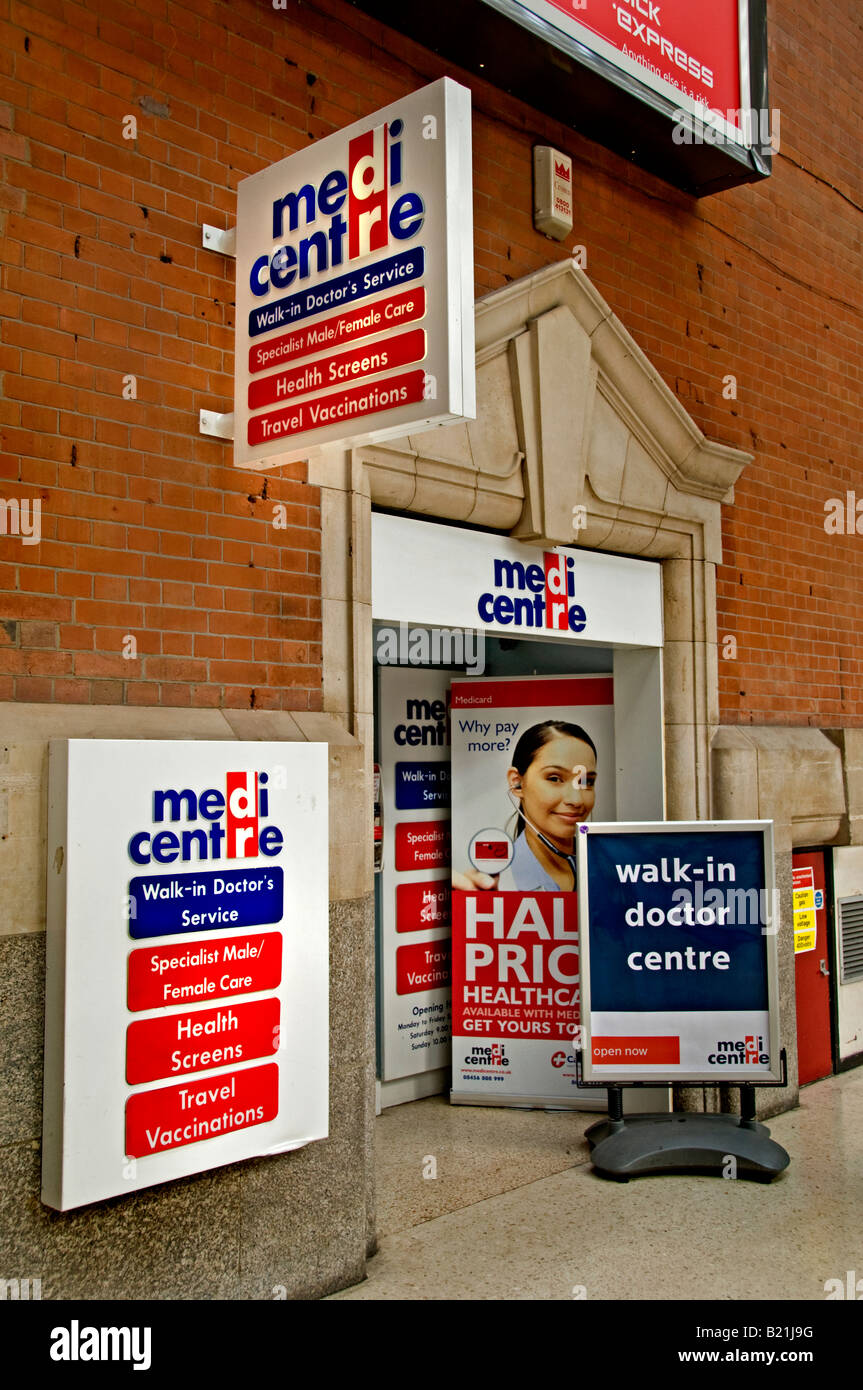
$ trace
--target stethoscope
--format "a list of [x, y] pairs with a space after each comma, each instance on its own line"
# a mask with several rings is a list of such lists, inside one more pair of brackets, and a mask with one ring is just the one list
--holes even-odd
[[546, 848], [559, 858], [566, 860], [573, 877], [573, 891], [577, 885], [577, 860], [575, 854], [568, 854], [557, 847], [540, 831], [526, 815], [522, 805], [515, 797], [514, 791], [511, 787], [507, 793], [511, 802], [518, 813]]

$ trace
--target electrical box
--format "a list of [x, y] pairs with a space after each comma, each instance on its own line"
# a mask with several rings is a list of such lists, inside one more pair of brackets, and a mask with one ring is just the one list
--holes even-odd
[[563, 240], [573, 229], [572, 159], [549, 146], [535, 146], [534, 151], [534, 225], [537, 230], [554, 239]]

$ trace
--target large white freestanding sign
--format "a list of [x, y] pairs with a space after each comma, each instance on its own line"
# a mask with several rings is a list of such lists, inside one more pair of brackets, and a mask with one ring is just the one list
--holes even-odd
[[324, 445], [377, 441], [475, 415], [471, 134], [470, 92], [446, 77], [242, 181], [238, 187], [235, 370], [235, 466], [262, 469], [288, 457], [302, 458]]
[[327, 749], [320, 744], [71, 740], [52, 743], [50, 757], [45, 1081], [43, 1123], [43, 1202], [64, 1210], [253, 1156], [281, 1153], [328, 1135], [328, 872]]
[[452, 671], [385, 666], [380, 669], [380, 714], [378, 730], [382, 785], [383, 825], [379, 983], [380, 1075], [384, 1083], [449, 1065], [451, 1020], [450, 989], [450, 789], [449, 688]]

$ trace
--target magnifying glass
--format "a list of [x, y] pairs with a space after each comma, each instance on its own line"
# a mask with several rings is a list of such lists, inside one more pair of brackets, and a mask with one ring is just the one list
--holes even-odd
[[491, 875], [498, 875], [510, 866], [514, 856], [514, 844], [505, 831], [495, 828], [486, 828], [474, 835], [469, 844], [468, 857], [474, 868], [483, 873]]

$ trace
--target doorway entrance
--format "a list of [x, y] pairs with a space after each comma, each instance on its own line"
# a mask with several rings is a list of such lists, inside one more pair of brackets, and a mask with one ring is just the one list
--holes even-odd
[[822, 849], [793, 851], [792, 857], [798, 1069], [800, 1086], [820, 1079], [833, 1073], [833, 1045], [831, 1023], [832, 952], [830, 948], [826, 854]]
[[[384, 1108], [450, 1089], [450, 988], [450, 683], [455, 678], [543, 684], [599, 677], [611, 690], [608, 747], [602, 779], [602, 819], [662, 820], [664, 816], [661, 569], [657, 564], [559, 547], [549, 553], [502, 536], [376, 513], [372, 529], [372, 597], [376, 776], [380, 785], [376, 890], [376, 956], [379, 1107]], [[569, 1080], [568, 1103], [601, 1104], [598, 1092], [574, 1091]]]

